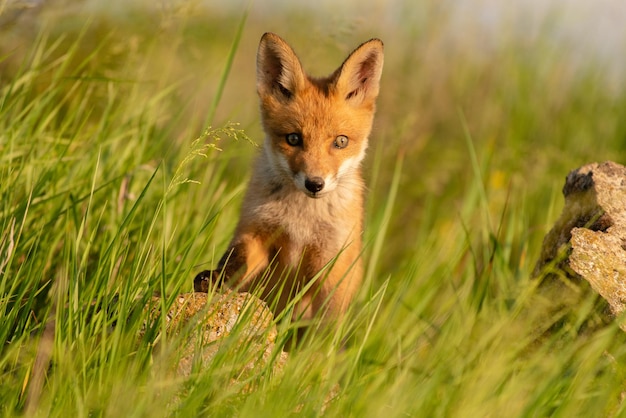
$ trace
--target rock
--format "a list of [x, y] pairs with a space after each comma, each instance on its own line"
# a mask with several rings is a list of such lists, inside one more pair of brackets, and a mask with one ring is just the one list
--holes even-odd
[[615, 234], [598, 232], [577, 227], [572, 233], [572, 253], [570, 257], [570, 267], [590, 283], [591, 287], [609, 303], [613, 315], [619, 315], [626, 309], [626, 265], [624, 245], [624, 238]]
[[[238, 339], [235, 344], [239, 346], [246, 344], [250, 360], [241, 372], [251, 371], [257, 368], [265, 368], [271, 361], [274, 372], [282, 370], [288, 354], [282, 350], [276, 355], [277, 348], [275, 346], [277, 333], [272, 314], [264, 302], [248, 293], [227, 292], [223, 294], [187, 293], [178, 295], [165, 318], [167, 335], [179, 337], [183, 342], [178, 363], [177, 372], [178, 376], [188, 377], [192, 372], [194, 364], [198, 361], [201, 368], [208, 367], [220, 348], [220, 343], [239, 326], [245, 327], [237, 330], [234, 336]], [[160, 298], [155, 296], [147, 307], [151, 323], [144, 326], [144, 332], [150, 327], [158, 326], [161, 303]]]
[[534, 272], [534, 276], [563, 276], [576, 283], [584, 279], [600, 295], [608, 302], [612, 313], [616, 315], [626, 310], [626, 167], [612, 162], [589, 164], [571, 172], [567, 176], [563, 191], [565, 202], [562, 214], [544, 239], [540, 257]]

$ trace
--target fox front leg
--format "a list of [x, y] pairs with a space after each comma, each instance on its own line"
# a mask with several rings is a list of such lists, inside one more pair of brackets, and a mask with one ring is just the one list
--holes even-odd
[[267, 248], [259, 237], [252, 235], [244, 235], [234, 239], [229, 248], [219, 261], [217, 270], [206, 270], [199, 273], [194, 279], [194, 292], [208, 292], [211, 287], [216, 286], [220, 287], [225, 284], [239, 291], [247, 291], [254, 279], [269, 264]]
[[204, 270], [195, 276], [194, 281], [194, 292], [208, 293], [210, 288], [214, 285], [220, 287], [223, 281], [219, 271], [217, 270]]

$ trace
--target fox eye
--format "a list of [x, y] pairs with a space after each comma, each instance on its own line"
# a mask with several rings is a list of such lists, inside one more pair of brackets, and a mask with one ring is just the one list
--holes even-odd
[[302, 139], [301, 134], [297, 133], [290, 133], [286, 135], [286, 141], [289, 145], [294, 146], [298, 146], [302, 144]]
[[343, 135], [338, 135], [340, 136], [337, 136], [334, 142], [334, 146], [341, 149], [346, 147], [347, 146], [349, 141], [347, 136]]

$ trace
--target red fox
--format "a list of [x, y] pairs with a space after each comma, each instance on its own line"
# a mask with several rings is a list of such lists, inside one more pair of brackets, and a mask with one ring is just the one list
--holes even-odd
[[361, 284], [363, 272], [361, 261], [364, 187], [360, 166], [365, 155], [372, 126], [383, 63], [383, 43], [378, 39], [370, 39], [352, 52], [339, 68], [326, 78], [314, 78], [307, 75], [293, 50], [283, 39], [270, 32], [261, 37], [257, 55], [257, 90], [260, 101], [261, 118], [266, 137], [248, 185], [234, 237], [216, 269], [201, 272], [194, 278], [194, 291], [207, 292], [211, 285], [225, 283], [239, 291], [248, 291], [258, 288], [262, 297], [276, 313], [282, 312], [298, 291], [305, 295], [295, 306], [294, 317], [309, 319], [319, 313], [335, 318], [342, 315]]

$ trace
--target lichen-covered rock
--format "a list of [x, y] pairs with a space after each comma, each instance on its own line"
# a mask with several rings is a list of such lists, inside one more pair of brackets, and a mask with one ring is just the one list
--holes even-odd
[[540, 258], [535, 268], [535, 276], [546, 275], [561, 275], [575, 282], [583, 279], [608, 302], [614, 315], [626, 310], [626, 167], [612, 162], [605, 162], [586, 165], [569, 173], [563, 191], [565, 201], [563, 212], [551, 230], [544, 239]]
[[603, 297], [609, 304], [613, 313], [617, 315], [626, 310], [626, 252], [624, 248], [624, 237], [610, 233], [603, 233], [582, 228], [576, 228], [572, 233], [572, 253], [570, 257], [570, 267], [590, 283], [591, 287]]
[[[248, 293], [227, 292], [222, 294], [186, 293], [178, 295], [165, 317], [167, 335], [177, 337], [182, 341], [177, 370], [179, 376], [189, 376], [192, 372], [195, 363], [202, 368], [208, 366], [220, 349], [220, 343], [234, 332], [235, 346], [246, 347], [250, 360], [243, 368], [252, 370], [256, 367], [266, 367], [271, 360], [275, 371], [282, 369], [287, 357], [287, 353], [278, 350], [275, 346], [277, 332], [271, 312], [263, 302]], [[160, 317], [161, 301], [156, 295], [148, 306], [150, 322], [145, 328], [154, 327]]]

